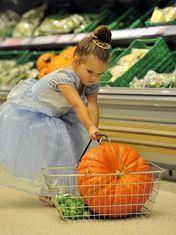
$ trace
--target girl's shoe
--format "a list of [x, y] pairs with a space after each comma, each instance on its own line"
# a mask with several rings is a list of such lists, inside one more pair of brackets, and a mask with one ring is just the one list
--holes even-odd
[[51, 207], [55, 207], [54, 203], [51, 197], [49, 196], [43, 195], [39, 195], [39, 200], [43, 202], [49, 206]]

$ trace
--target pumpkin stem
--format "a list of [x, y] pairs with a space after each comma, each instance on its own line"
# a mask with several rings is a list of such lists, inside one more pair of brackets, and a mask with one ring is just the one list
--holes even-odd
[[47, 57], [48, 58], [44, 58], [44, 62], [45, 62], [49, 63], [51, 60], [51, 58]]

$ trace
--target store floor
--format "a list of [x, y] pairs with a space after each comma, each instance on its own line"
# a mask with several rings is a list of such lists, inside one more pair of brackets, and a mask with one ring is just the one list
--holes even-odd
[[163, 181], [161, 186], [161, 190], [156, 202], [153, 215], [146, 217], [119, 220], [109, 221], [77, 221], [65, 222], [60, 219], [55, 208], [50, 208], [39, 202], [36, 196], [29, 195], [15, 190], [0, 186], [0, 235], [72, 235], [99, 235], [97, 234], [106, 235], [134, 235], [138, 234], [147, 235], [176, 235], [176, 183], [167, 182]]

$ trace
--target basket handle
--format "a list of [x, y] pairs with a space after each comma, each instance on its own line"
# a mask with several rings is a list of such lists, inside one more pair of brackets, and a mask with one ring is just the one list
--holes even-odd
[[[126, 172], [128, 171], [125, 166], [121, 158], [115, 149], [110, 139], [107, 135], [100, 133], [95, 134], [99, 137], [101, 137], [97, 140], [99, 144], [101, 144], [104, 136], [108, 141], [110, 143], [111, 147], [113, 150], [116, 156], [124, 170]], [[86, 152], [92, 141], [93, 140], [90, 140], [87, 145], [80, 158], [77, 165], [78, 167], [79, 163]]]
[[90, 140], [87, 145], [82, 154], [77, 164], [78, 167], [79, 163], [86, 152], [92, 141], [93, 140]]
[[112, 149], [120, 163], [123, 168], [124, 171], [127, 172], [128, 172], [128, 171], [123, 162], [121, 158], [116, 150], [113, 145], [110, 139], [107, 135], [103, 134], [99, 134], [101, 135], [100, 141], [99, 139], [99, 144], [103, 143], [102, 142], [103, 137], [105, 137], [108, 141], [109, 142]]

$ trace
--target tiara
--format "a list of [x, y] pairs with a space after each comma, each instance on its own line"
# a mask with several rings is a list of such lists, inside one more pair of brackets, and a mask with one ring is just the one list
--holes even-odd
[[94, 44], [103, 49], [106, 50], [110, 48], [110, 44], [103, 42], [100, 41], [97, 37], [98, 36], [92, 35], [92, 40], [94, 43]]

